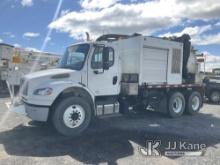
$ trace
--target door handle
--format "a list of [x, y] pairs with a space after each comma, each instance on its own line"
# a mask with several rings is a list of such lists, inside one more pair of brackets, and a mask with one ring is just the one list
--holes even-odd
[[115, 76], [113, 78], [113, 84], [114, 86], [117, 82], [118, 78], [119, 77]]

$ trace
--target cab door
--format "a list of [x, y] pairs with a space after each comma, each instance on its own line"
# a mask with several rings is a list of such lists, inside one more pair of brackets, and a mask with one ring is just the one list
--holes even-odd
[[[88, 78], [87, 82], [88, 87], [95, 95], [96, 96], [102, 96], [115, 95], [119, 94], [119, 68], [118, 63], [119, 65], [119, 60], [116, 52], [113, 46], [109, 46], [105, 47], [104, 45], [95, 45], [92, 53], [89, 58], [88, 63]], [[104, 62], [108, 62], [108, 68], [103, 68]]]

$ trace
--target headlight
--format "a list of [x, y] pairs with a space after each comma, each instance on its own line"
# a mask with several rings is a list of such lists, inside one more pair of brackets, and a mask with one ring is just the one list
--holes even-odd
[[35, 95], [39, 95], [44, 96], [52, 94], [52, 88], [42, 88], [35, 90], [33, 94]]

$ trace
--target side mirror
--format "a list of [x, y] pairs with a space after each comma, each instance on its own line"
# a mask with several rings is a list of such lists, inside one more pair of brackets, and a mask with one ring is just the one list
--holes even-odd
[[110, 66], [108, 65], [110, 65], [109, 60], [109, 50], [106, 46], [103, 51], [103, 68], [104, 70], [108, 70]]

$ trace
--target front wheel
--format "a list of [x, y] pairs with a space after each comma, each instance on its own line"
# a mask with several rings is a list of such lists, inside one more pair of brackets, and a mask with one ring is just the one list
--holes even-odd
[[54, 126], [57, 131], [63, 135], [68, 136], [76, 136], [83, 132], [88, 126], [91, 120], [92, 116], [92, 111], [90, 106], [88, 102], [82, 98], [78, 97], [70, 97], [62, 100], [60, 102], [56, 108], [55, 106], [55, 110], [52, 117], [52, 121]]

